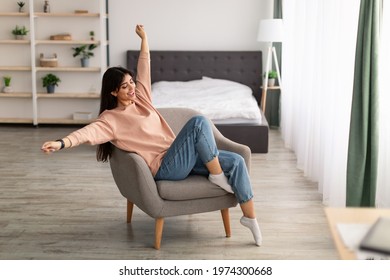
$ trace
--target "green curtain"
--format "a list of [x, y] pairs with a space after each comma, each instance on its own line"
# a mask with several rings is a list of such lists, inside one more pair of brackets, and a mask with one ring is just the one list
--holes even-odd
[[375, 207], [375, 198], [377, 178], [378, 150], [378, 59], [379, 37], [381, 6], [381, 0], [361, 0], [356, 48], [353, 93], [350, 127], [347, 168], [347, 182], [346, 205], [358, 207]]

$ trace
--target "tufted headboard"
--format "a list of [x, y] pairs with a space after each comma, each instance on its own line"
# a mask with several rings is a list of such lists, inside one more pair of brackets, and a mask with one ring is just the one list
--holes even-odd
[[[262, 55], [261, 51], [151, 51], [151, 73], [152, 83], [158, 81], [187, 81], [196, 79], [200, 79], [204, 76], [215, 78], [232, 80], [246, 85], [252, 88], [254, 95], [259, 102], [260, 91], [260, 87], [262, 80]], [[139, 51], [127, 51], [127, 68], [136, 73], [136, 67], [139, 54]]]

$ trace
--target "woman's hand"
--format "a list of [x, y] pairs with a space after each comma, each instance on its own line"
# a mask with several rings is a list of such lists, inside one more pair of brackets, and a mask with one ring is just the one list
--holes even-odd
[[49, 142], [45, 142], [41, 148], [42, 151], [46, 153], [49, 153], [57, 151], [61, 149], [61, 143], [58, 141], [47, 141]]
[[136, 29], [135, 30], [138, 36], [142, 39], [146, 39], [146, 33], [144, 29], [144, 26], [142, 25], [136, 25]]

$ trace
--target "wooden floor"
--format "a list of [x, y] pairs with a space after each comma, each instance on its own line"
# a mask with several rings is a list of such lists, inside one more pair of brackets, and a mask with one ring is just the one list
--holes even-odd
[[315, 184], [305, 179], [301, 171], [296, 169], [296, 160], [294, 154], [283, 147], [279, 131], [271, 129], [269, 154], [253, 154], [251, 177], [254, 189], [257, 213], [264, 239], [262, 247], [255, 247], [249, 230], [238, 224], [241, 213], [239, 206], [231, 210], [232, 238], [225, 238], [220, 212], [215, 212], [170, 218], [165, 221], [161, 251], [153, 250], [154, 230], [154, 220], [135, 207], [132, 224], [126, 224], [125, 219], [126, 200], [121, 196], [112, 178], [109, 165], [95, 162], [95, 147], [83, 146], [49, 155], [41, 154], [40, 147], [45, 140], [57, 139], [66, 135], [76, 128], [62, 127], [24, 127], [0, 126], [0, 259], [188, 259], [270, 259], [275, 260], [304, 259], [338, 259], [326, 220], [321, 199]]

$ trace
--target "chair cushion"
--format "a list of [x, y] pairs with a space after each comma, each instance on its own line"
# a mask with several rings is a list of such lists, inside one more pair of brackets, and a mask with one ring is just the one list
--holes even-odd
[[212, 183], [205, 176], [195, 175], [191, 175], [184, 180], [176, 181], [164, 181], [164, 180], [156, 182], [158, 190], [160, 197], [166, 200], [190, 200], [194, 199], [214, 197], [223, 196], [227, 194], [223, 189]]

